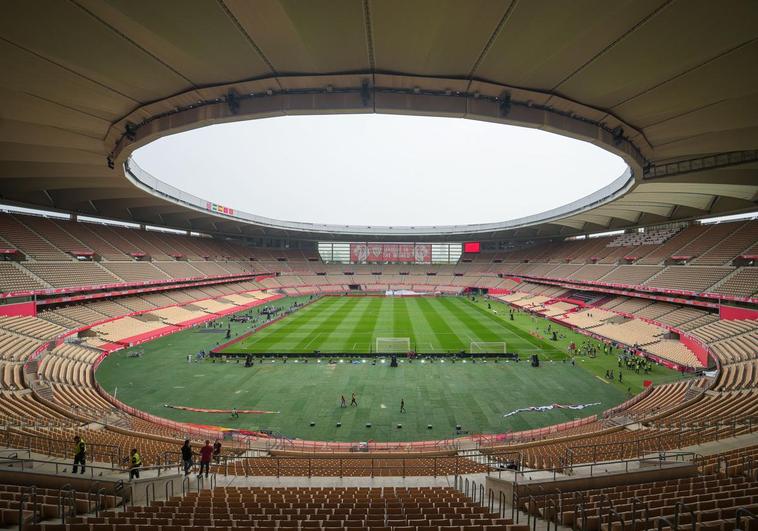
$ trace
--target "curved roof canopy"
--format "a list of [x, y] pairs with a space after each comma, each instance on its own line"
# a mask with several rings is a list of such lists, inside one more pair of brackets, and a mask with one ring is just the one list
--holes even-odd
[[221, 215], [164, 195], [124, 174], [123, 164], [134, 149], [162, 135], [218, 122], [298, 113], [377, 112], [454, 116], [542, 128], [590, 141], [624, 157], [633, 173], [605, 199], [592, 198], [563, 212], [513, 225], [440, 232], [372, 230], [371, 239], [462, 239], [474, 233], [481, 239], [559, 236], [755, 209], [758, 191], [758, 3], [748, 0], [729, 3], [650, 0], [627, 2], [532, 2], [513, 0], [332, 0], [292, 1], [198, 0], [187, 2], [150, 2], [87, 0], [29, 2], [14, 0], [4, 3], [0, 26], [0, 117], [0, 194], [4, 200], [94, 215], [202, 231], [244, 235], [307, 238], [366, 238], [365, 231], [347, 227], [326, 235], [317, 227], [290, 227]]

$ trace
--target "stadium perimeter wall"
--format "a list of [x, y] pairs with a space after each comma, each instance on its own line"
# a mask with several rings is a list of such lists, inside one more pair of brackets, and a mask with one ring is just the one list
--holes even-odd
[[720, 319], [726, 320], [749, 319], [754, 320], [758, 319], [758, 310], [722, 305], [719, 308], [719, 315]]

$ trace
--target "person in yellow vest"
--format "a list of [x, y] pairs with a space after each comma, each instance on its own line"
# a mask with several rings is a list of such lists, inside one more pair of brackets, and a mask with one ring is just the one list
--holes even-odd
[[139, 479], [139, 469], [142, 465], [141, 457], [139, 453], [136, 448], [131, 450], [130, 459], [130, 470], [129, 479], [131, 480], [135, 478]]
[[75, 447], [75, 451], [74, 462], [72, 471], [75, 475], [78, 470], [78, 465], [81, 465], [81, 474], [85, 474], [86, 450], [86, 445], [83, 439], [78, 435], [74, 437]]

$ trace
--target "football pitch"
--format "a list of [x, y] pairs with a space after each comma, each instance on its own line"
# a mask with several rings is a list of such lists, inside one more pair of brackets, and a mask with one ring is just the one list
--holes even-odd
[[[656, 365], [649, 375], [625, 371], [623, 383], [603, 378], [607, 369], [618, 369], [615, 353], [570, 359], [565, 355], [569, 342], [600, 344], [547, 320], [519, 312], [511, 322], [507, 305], [501, 303], [452, 297], [433, 298], [325, 297], [243, 340], [264, 351], [310, 352], [328, 345], [335, 350], [366, 352], [378, 333], [393, 337], [410, 336], [415, 345], [436, 352], [467, 350], [473, 337], [483, 341], [507, 341], [509, 352], [517, 352], [523, 361], [456, 359], [401, 359], [400, 367], [390, 368], [387, 357], [369, 355], [298, 357], [256, 357], [253, 367], [244, 367], [244, 359], [217, 359], [187, 362], [187, 355], [223, 345], [227, 326], [233, 337], [245, 337], [252, 324], [231, 322], [229, 317], [221, 318], [221, 328], [196, 327], [109, 355], [95, 374], [103, 388], [125, 403], [146, 412], [177, 421], [250, 430], [269, 430], [290, 437], [317, 440], [352, 441], [386, 441], [439, 439], [454, 436], [456, 424], [469, 433], [499, 433], [531, 429], [600, 413], [642, 390], [642, 380], [649, 379], [657, 384], [683, 378], [677, 373]], [[191, 408], [228, 410], [232, 408], [269, 412], [231, 418], [229, 414], [166, 408], [166, 404]], [[272, 304], [284, 308], [308, 298], [284, 298]], [[531, 353], [539, 353], [542, 366], [533, 369], [526, 360]], [[548, 325], [560, 331], [558, 341], [546, 341]], [[588, 406], [582, 409], [543, 408], [554, 404]], [[520, 408], [542, 408], [542, 411], [525, 411], [505, 416]], [[349, 407], [352, 392], [357, 394], [358, 407]], [[340, 408], [340, 396], [344, 395], [349, 406]], [[142, 357], [129, 357], [131, 350], [140, 350]], [[401, 399], [405, 401], [407, 413], [399, 412]]]
[[[561, 356], [560, 351], [549, 352], [518, 334], [518, 330], [496, 314], [464, 297], [377, 297], [328, 296], [317, 300], [285, 318], [225, 348], [224, 353], [293, 353], [298, 354], [318, 352], [322, 354], [400, 352], [414, 351], [418, 353], [450, 353], [471, 352], [472, 343], [479, 343], [478, 348], [487, 352], [517, 352], [523, 356], [535, 353]], [[397, 338], [393, 345], [388, 345], [387, 338]]]

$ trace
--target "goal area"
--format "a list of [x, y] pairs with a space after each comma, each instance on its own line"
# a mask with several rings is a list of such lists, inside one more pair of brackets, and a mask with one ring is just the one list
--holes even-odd
[[470, 344], [469, 353], [474, 354], [507, 354], [507, 347], [506, 342], [488, 342], [472, 341]]
[[409, 337], [376, 337], [375, 353], [380, 353], [395, 354], [411, 352], [411, 341]]

